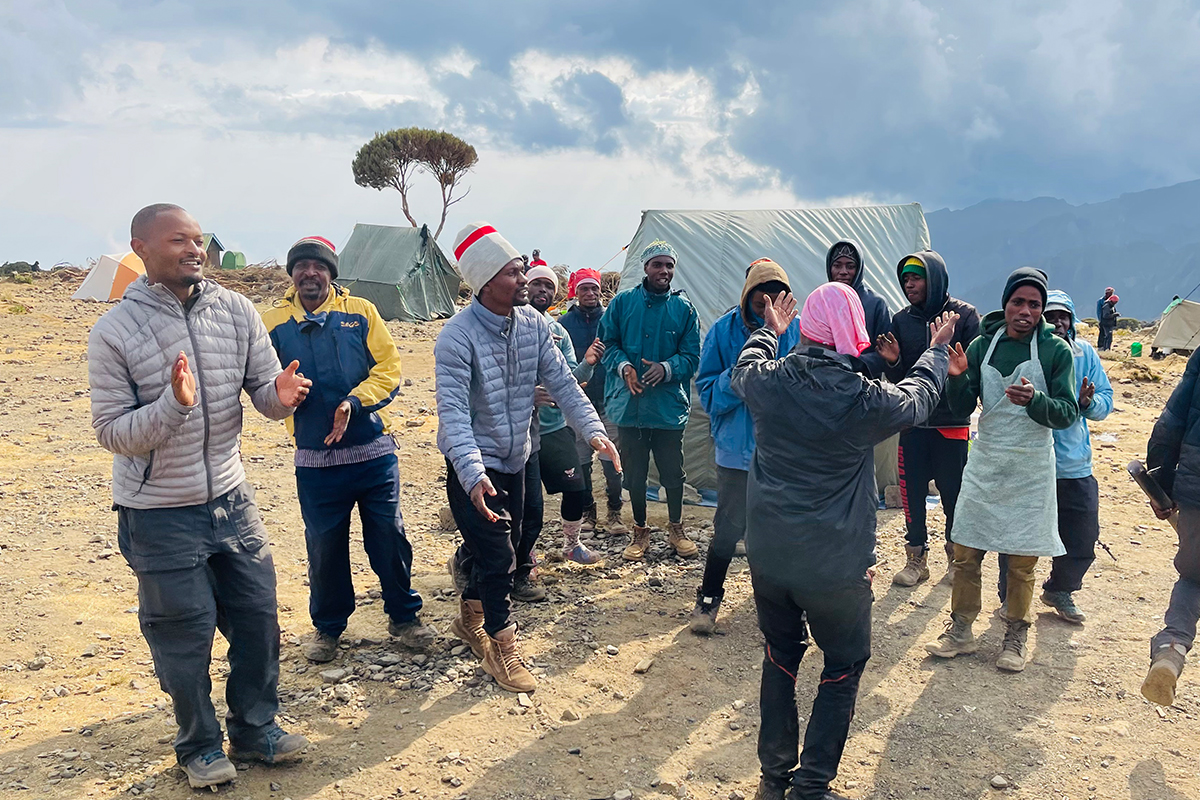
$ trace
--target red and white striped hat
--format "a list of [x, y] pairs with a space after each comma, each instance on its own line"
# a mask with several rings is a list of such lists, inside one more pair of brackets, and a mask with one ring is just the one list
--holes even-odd
[[454, 246], [454, 254], [459, 266], [460, 273], [475, 295], [507, 264], [514, 259], [520, 258], [520, 253], [492, 226], [485, 222], [474, 222], [463, 228], [456, 236]]

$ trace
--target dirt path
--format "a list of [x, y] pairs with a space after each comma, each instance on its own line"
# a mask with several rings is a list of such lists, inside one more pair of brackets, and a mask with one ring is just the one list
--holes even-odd
[[[617, 556], [624, 541], [608, 541], [608, 566], [590, 571], [551, 564], [552, 602], [517, 608], [541, 683], [528, 708], [481, 678], [474, 659], [455, 654], [449, 638], [424, 660], [389, 644], [375, 580], [358, 545], [353, 548], [359, 603], [332, 676], [305, 664], [295, 643], [309, 631], [303, 533], [283, 428], [249, 412], [242, 448], [274, 544], [284, 640], [281, 685], [284, 726], [305, 733], [315, 745], [300, 764], [282, 768], [249, 767], [219, 794], [233, 798], [607, 798], [625, 789], [638, 798], [751, 798], [756, 785], [757, 681], [761, 649], [744, 561], [735, 561], [719, 636], [698, 640], [684, 627], [701, 567], [658, 554], [642, 567], [624, 566]], [[935, 664], [921, 646], [940, 632], [950, 597], [939, 550], [934, 555], [934, 581], [908, 591], [890, 586], [890, 575], [903, 564], [902, 519], [881, 511], [874, 655], [865, 675], [852, 737], [835, 788], [854, 798], [1121, 798], [1165, 800], [1200, 797], [1200, 672], [1186, 672], [1177, 705], [1160, 713], [1139, 696], [1150, 636], [1158, 629], [1173, 580], [1173, 533], [1150, 515], [1122, 465], [1143, 452], [1151, 425], [1184, 364], [1177, 357], [1142, 369], [1109, 361], [1117, 389], [1117, 412], [1094, 428], [1103, 538], [1119, 560], [1101, 553], [1078, 600], [1090, 619], [1081, 629], [1040, 613], [1031, 633], [1031, 663], [1023, 675], [1001, 675], [992, 665], [1002, 635], [999, 621], [981, 621], [984, 643], [979, 656]], [[169, 748], [174, 724], [136, 623], [136, 581], [116, 549], [109, 485], [110, 458], [91, 435], [85, 356], [87, 332], [107, 306], [69, 301], [70, 287], [44, 277], [33, 286], [0, 282], [0, 746], [0, 796], [52, 798], [140, 795], [170, 799], [192, 796]], [[438, 530], [438, 509], [444, 502], [444, 467], [434, 443], [432, 344], [438, 326], [393, 325], [409, 380], [395, 406], [415, 427], [402, 428], [403, 509], [416, 553], [416, 584], [426, 599], [425, 618], [445, 632], [456, 609], [444, 567], [457, 535]], [[799, 706], [807, 717], [822, 659], [814, 648], [801, 666]], [[689, 508], [690, 524], [703, 538], [710, 512]], [[216, 657], [212, 677], [219, 698], [228, 664]], [[995, 585], [995, 561], [988, 559], [984, 586]], [[646, 675], [632, 671], [643, 657], [655, 659]], [[998, 774], [1010, 787], [990, 787]], [[553, 525], [543, 537], [554, 548]]]

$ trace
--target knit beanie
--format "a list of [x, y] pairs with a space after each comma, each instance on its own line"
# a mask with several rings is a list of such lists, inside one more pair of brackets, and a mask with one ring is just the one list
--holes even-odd
[[338, 257], [334, 245], [325, 238], [317, 236], [309, 236], [301, 239], [292, 245], [288, 252], [286, 270], [289, 276], [292, 274], [295, 264], [300, 260], [309, 259], [319, 260], [329, 267], [333, 279], [338, 278]]
[[1046, 302], [1048, 291], [1048, 276], [1044, 271], [1031, 267], [1020, 267], [1012, 272], [1007, 279], [1002, 298], [1002, 307], [1006, 306], [1013, 293], [1018, 287], [1027, 285], [1035, 288], [1040, 292], [1043, 308]]
[[471, 289], [473, 294], [477, 294], [504, 266], [514, 259], [520, 258], [520, 253], [487, 222], [474, 222], [464, 227], [456, 236], [454, 246], [454, 254], [458, 263], [460, 274]]
[[654, 240], [642, 250], [640, 261], [644, 265], [653, 258], [659, 256], [667, 256], [671, 258], [673, 262], [678, 262], [678, 257], [676, 251], [671, 244], [663, 240]]
[[527, 281], [530, 282], [538, 278], [548, 280], [552, 283], [557, 294], [559, 284], [558, 275], [547, 265], [543, 264], [531, 267], [525, 274]]

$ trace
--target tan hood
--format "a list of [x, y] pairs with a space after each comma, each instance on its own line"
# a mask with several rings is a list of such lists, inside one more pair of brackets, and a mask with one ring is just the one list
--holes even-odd
[[741, 295], [740, 308], [743, 321], [748, 328], [754, 328], [757, 324], [748, 306], [750, 296], [755, 288], [766, 283], [777, 281], [785, 285], [790, 293], [790, 281], [785, 271], [775, 262], [766, 258], [757, 260], [751, 265]]

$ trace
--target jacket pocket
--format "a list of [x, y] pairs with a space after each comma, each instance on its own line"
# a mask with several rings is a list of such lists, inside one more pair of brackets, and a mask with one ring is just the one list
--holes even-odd
[[152, 479], [156, 450], [152, 450], [149, 454], [147, 458], [143, 459], [138, 457], [134, 457], [134, 462], [135, 466], [139, 471], [141, 475], [137, 490], [133, 494], [139, 494], [145, 484]]

